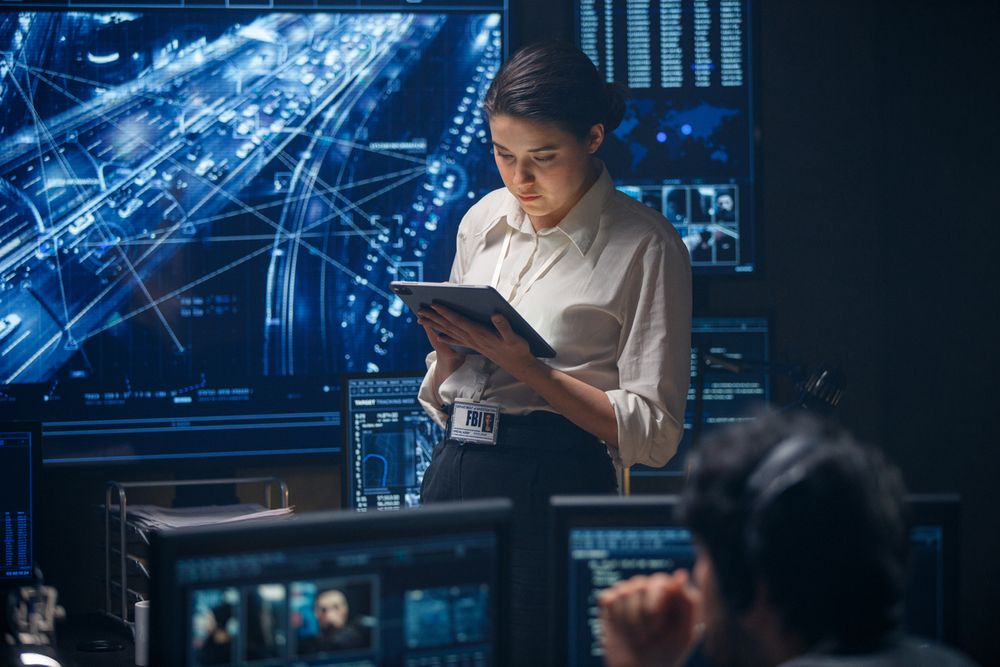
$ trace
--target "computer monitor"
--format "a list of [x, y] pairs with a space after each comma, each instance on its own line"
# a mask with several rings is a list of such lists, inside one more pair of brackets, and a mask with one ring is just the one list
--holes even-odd
[[290, 519], [172, 531], [158, 534], [152, 543], [152, 631], [150, 651], [154, 666], [191, 667], [208, 664], [246, 664], [261, 660], [270, 665], [328, 664], [403, 665], [506, 665], [509, 500], [492, 500], [430, 506], [393, 513], [322, 512]]
[[[553, 623], [553, 664], [602, 665], [596, 596], [599, 591], [633, 575], [691, 567], [695, 558], [690, 532], [675, 520], [676, 496], [647, 496], [624, 497], [574, 496], [553, 497], [551, 507], [553, 543], [550, 558]], [[907, 500], [911, 514], [910, 539], [910, 569], [904, 594], [904, 629], [908, 634], [956, 646], [959, 640], [960, 498], [956, 495], [910, 495]]]
[[2, 548], [0, 555], [0, 589], [30, 583], [34, 577], [35, 550], [34, 543], [34, 529], [38, 483], [41, 466], [41, 428], [39, 423], [4, 421], [0, 423], [0, 532]]
[[509, 17], [508, 0], [451, 0], [247, 3], [138, 0], [118, 3], [28, 4], [0, 7], [0, 50], [5, 52], [0, 91], [0, 381], [4, 391], [0, 417], [36, 418], [44, 423], [46, 464], [73, 466], [242, 459], [241, 464], [267, 465], [284, 456], [339, 462], [341, 437], [340, 389], [342, 374], [418, 368], [428, 347], [412, 315], [387, 287], [392, 280], [446, 280], [459, 220], [476, 199], [502, 185], [491, 155], [482, 99], [506, 52]]
[[755, 196], [757, 186], [754, 92], [754, 27], [752, 0], [661, 0], [657, 2], [633, 2], [629, 0], [574, 0], [574, 38], [608, 80], [625, 83], [632, 90], [622, 124], [607, 136], [600, 151], [619, 189], [661, 212], [678, 229], [690, 252], [695, 274], [747, 274], [757, 270]]
[[[770, 361], [770, 326], [767, 317], [750, 316], [746, 317], [695, 317], [692, 324], [691, 375], [685, 411], [684, 434], [674, 457], [662, 469], [639, 465], [629, 468], [629, 475], [634, 491], [641, 491], [648, 486], [655, 490], [658, 478], [671, 478], [678, 480], [683, 476], [688, 454], [693, 443], [693, 428], [698, 403], [699, 371], [703, 372], [702, 396], [701, 433], [705, 433], [715, 426], [747, 419], [754, 411], [764, 408], [771, 399], [771, 376], [764, 366]], [[699, 353], [708, 353], [747, 366], [745, 371], [737, 373], [722, 368], [698, 369]]]
[[343, 391], [344, 399], [345, 464], [342, 468], [342, 488], [344, 495], [344, 506], [360, 511], [375, 510], [390, 510], [419, 506], [421, 483], [436, 444], [443, 438], [443, 431], [424, 410], [418, 400], [418, 393], [424, 373], [349, 376], [345, 378]]
[[588, 496], [557, 496], [552, 498], [550, 508], [552, 541], [550, 555], [552, 632], [550, 664], [600, 667], [603, 663], [597, 595], [602, 590], [633, 575], [692, 568], [695, 557], [690, 532], [674, 520], [677, 496], [649, 496], [628, 497]]
[[909, 497], [912, 524], [910, 530], [910, 568], [905, 596], [905, 629], [911, 634], [935, 641], [956, 645], [959, 640], [959, 614], [960, 530], [961, 504], [959, 496], [948, 494], [934, 495], [913, 495]]

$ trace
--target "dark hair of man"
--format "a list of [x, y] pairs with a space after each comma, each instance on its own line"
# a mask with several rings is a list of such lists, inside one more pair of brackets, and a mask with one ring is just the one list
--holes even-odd
[[733, 613], [748, 611], [763, 583], [770, 603], [778, 610], [786, 630], [811, 646], [829, 641], [844, 651], [863, 651], [875, 646], [899, 626], [908, 548], [907, 518], [901, 474], [877, 450], [859, 445], [847, 434], [829, 424], [804, 415], [763, 414], [759, 419], [722, 429], [703, 441], [692, 456], [681, 510], [686, 523], [710, 554], [722, 597]]
[[488, 117], [503, 115], [539, 122], [554, 123], [582, 140], [587, 136], [592, 126], [599, 123], [603, 124], [606, 133], [610, 133], [621, 123], [625, 110], [626, 86], [616, 83], [606, 83], [590, 59], [579, 49], [571, 44], [559, 42], [546, 42], [529, 45], [519, 50], [503, 65], [491, 84], [483, 104]]

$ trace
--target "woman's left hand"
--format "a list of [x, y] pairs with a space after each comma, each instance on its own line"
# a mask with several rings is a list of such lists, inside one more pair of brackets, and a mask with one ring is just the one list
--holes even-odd
[[498, 314], [492, 315], [492, 321], [496, 329], [475, 322], [440, 304], [436, 304], [422, 309], [418, 312], [418, 324], [427, 324], [440, 333], [449, 344], [471, 348], [511, 374], [516, 375], [518, 370], [537, 362], [531, 352], [527, 341], [514, 332], [506, 318]]

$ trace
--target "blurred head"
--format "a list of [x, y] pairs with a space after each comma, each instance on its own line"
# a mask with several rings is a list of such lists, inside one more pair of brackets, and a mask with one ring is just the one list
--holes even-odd
[[523, 209], [536, 222], [548, 226], [557, 224], [585, 193], [599, 173], [594, 154], [603, 142], [606, 133], [618, 126], [624, 113], [624, 87], [618, 84], [606, 84], [589, 58], [575, 46], [559, 43], [541, 43], [522, 48], [506, 62], [492, 82], [484, 103], [490, 126], [496, 163], [505, 185], [519, 200]]
[[226, 631], [229, 622], [233, 615], [233, 606], [228, 603], [223, 603], [214, 607], [205, 610], [201, 620], [205, 634], [210, 634], [216, 632], [217, 630]]
[[314, 614], [322, 630], [343, 628], [347, 623], [349, 615], [349, 606], [346, 596], [339, 590], [334, 589], [322, 592], [317, 596], [314, 607]]
[[847, 434], [809, 416], [771, 414], [718, 432], [701, 443], [691, 459], [682, 512], [700, 548], [694, 576], [705, 592], [706, 649], [713, 658], [728, 664], [762, 664], [760, 632], [752, 625], [765, 609], [787, 641], [805, 650], [821, 642], [830, 642], [844, 650], [865, 650], [874, 646], [899, 625], [908, 545], [903, 486], [899, 472], [878, 451], [858, 444]]

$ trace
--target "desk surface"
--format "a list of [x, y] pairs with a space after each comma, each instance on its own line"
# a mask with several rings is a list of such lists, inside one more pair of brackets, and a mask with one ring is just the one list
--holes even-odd
[[[71, 614], [57, 627], [57, 644], [60, 658], [67, 667], [134, 667], [134, 647], [131, 631], [120, 622], [101, 613], [88, 613], [86, 614]], [[95, 640], [108, 640], [121, 644], [123, 649], [111, 652], [88, 652], [77, 649], [81, 644]]]

